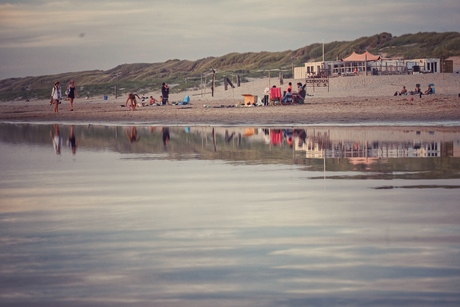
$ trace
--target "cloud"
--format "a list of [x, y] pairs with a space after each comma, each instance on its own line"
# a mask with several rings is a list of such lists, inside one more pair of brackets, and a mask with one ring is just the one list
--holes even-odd
[[[188, 1], [184, 0], [160, 1], [137, 0], [133, 1], [93, 1], [83, 0], [78, 2], [41, 0], [37, 1], [0, 1], [0, 64], [9, 66], [0, 73], [0, 77], [44, 74], [85, 69], [108, 69], [122, 63], [159, 62], [175, 58], [193, 60], [210, 56], [219, 56], [233, 52], [281, 51], [300, 48], [311, 43], [350, 40], [383, 32], [389, 32], [396, 35], [421, 31], [459, 31], [459, 26], [456, 17], [460, 12], [456, 1], [447, 0], [440, 3], [432, 3], [426, 0], [418, 1], [369, 1], [364, 4], [360, 1], [344, 1], [332, 0], [322, 3], [313, 0], [268, 3], [261, 0], [210, 1], [206, 0]], [[38, 65], [32, 72], [29, 58], [43, 62], [58, 61], [63, 62], [70, 56], [74, 59], [73, 66], [67, 63], [54, 70]], [[18, 58], [25, 53], [27, 58]]]

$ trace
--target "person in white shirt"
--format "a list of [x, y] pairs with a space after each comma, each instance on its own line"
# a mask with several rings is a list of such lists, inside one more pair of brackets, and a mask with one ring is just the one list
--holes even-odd
[[54, 86], [52, 90], [51, 96], [54, 104], [54, 112], [56, 112], [57, 114], [59, 105], [62, 95], [61, 97], [61, 90], [59, 81], [57, 81]]

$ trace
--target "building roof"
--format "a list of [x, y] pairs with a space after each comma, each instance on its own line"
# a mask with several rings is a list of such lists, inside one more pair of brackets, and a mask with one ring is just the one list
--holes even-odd
[[358, 54], [355, 52], [354, 52], [349, 56], [346, 58], [342, 59], [342, 61], [348, 61], [346, 62], [354, 61], [358, 62], [371, 61], [376, 61], [380, 59], [380, 56], [378, 56], [374, 55], [367, 51], [366, 52], [362, 54]]

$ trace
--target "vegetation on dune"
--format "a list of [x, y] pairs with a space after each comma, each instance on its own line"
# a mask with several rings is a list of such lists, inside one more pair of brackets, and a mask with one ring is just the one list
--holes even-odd
[[[278, 52], [266, 52], [230, 53], [220, 57], [208, 57], [194, 61], [174, 59], [161, 63], [145, 63], [123, 64], [106, 71], [98, 70], [65, 73], [53, 75], [19, 78], [13, 78], [0, 80], [0, 100], [12, 100], [41, 99], [48, 98], [55, 80], [59, 80], [65, 86], [72, 78], [77, 81], [80, 96], [96, 96], [113, 94], [117, 85], [119, 95], [129, 92], [145, 93], [160, 90], [162, 82], [166, 82], [173, 85], [171, 92], [180, 92], [189, 88], [199, 88], [201, 82], [205, 80], [209, 84], [211, 80], [211, 69], [216, 70], [216, 85], [222, 84], [224, 76], [231, 78], [239, 75], [243, 83], [250, 78], [256, 78], [267, 76], [267, 70], [282, 71], [286, 78], [292, 77], [292, 66], [303, 66], [305, 62], [321, 61], [323, 56], [323, 44], [315, 43], [295, 50], [290, 50]], [[345, 58], [353, 52], [362, 53], [367, 50], [372, 53], [383, 55], [388, 58], [397, 58], [408, 59], [429, 57], [446, 58], [453, 56], [460, 56], [460, 32], [446, 32], [442, 33], [428, 32], [401, 35], [397, 37], [385, 32], [369, 37], [362, 37], [352, 41], [336, 41], [324, 44], [324, 60], [335, 60]]]

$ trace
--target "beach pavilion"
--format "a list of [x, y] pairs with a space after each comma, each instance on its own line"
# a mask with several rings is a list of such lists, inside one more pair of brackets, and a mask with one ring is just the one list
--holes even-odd
[[402, 59], [390, 59], [382, 58], [378, 55], [374, 55], [367, 51], [361, 54], [354, 52], [349, 57], [334, 61], [307, 62], [304, 67], [294, 67], [294, 78], [299, 79], [323, 76], [338, 76], [361, 75], [367, 75], [369, 72], [373, 75], [414, 74], [423, 73], [437, 73], [441, 72], [441, 62], [439, 58], [432, 58], [410, 59], [406, 60]]
[[370, 70], [368, 64], [370, 62], [375, 62], [381, 59], [381, 57], [376, 55], [371, 54], [371, 53], [367, 51], [362, 54], [358, 54], [354, 52], [346, 58], [342, 59], [342, 62], [344, 62], [344, 70], [342, 70], [342, 73], [355, 73], [355, 74], [364, 72], [367, 76], [367, 71]]

